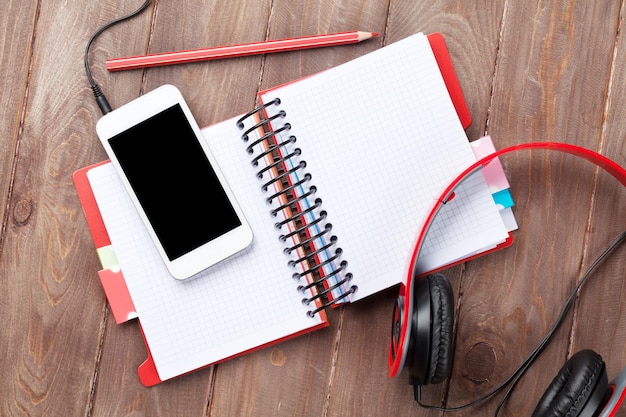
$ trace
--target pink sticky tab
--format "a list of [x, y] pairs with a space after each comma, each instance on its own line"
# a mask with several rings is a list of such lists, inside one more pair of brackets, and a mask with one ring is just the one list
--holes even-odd
[[138, 317], [134, 305], [131, 298], [121, 270], [105, 269], [98, 272], [99, 277], [117, 325]]
[[[497, 158], [482, 168], [482, 173], [488, 186], [490, 191], [492, 194], [509, 188], [510, 186], [503, 169], [500, 160]], [[470, 142], [471, 147], [477, 160], [487, 156], [495, 152], [495, 148], [490, 136], [486, 136]]]

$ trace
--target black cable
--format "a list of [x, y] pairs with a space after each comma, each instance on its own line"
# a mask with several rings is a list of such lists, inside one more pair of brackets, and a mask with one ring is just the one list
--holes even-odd
[[98, 36], [108, 29], [116, 24], [134, 17], [144, 11], [150, 4], [153, 0], [146, 0], [137, 10], [127, 15], [114, 20], [102, 26], [92, 35], [87, 44], [84, 55], [84, 62], [87, 78], [97, 103], [103, 115], [111, 111], [112, 109], [104, 95], [92, 76], [89, 64], [89, 51], [92, 44]]
[[593, 273], [603, 262], [626, 238], [626, 231], [620, 234], [600, 255], [590, 266], [585, 273], [570, 295], [555, 323], [544, 339], [531, 355], [526, 359], [524, 364], [518, 368], [518, 374], [498, 405], [495, 414], [496, 417], [504, 404], [509, 397], [522, 376], [540, 354], [563, 321], [571, 306], [577, 294], [582, 286]]
[[542, 352], [556, 331], [563, 322], [577, 294], [582, 286], [590, 276], [601, 264], [626, 238], [626, 231], [620, 234], [600, 255], [591, 265], [579, 281], [573, 290], [562, 309], [553, 326], [544, 338], [528, 357], [518, 367], [508, 378], [491, 391], [475, 400], [461, 406], [446, 408], [421, 403], [421, 386], [415, 386], [415, 398], [419, 405], [425, 408], [443, 412], [454, 412], [463, 410], [489, 399], [510, 384], [508, 389], [499, 403], [494, 414], [496, 417], [512, 393], [515, 387], [521, 378], [535, 360]]

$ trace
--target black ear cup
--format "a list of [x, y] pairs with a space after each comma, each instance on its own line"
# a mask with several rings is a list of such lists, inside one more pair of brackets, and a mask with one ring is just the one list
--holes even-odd
[[452, 289], [448, 279], [442, 275], [430, 275], [431, 289], [430, 287], [432, 323], [431, 329], [432, 333], [430, 361], [428, 379], [430, 383], [437, 384], [443, 382], [449, 375], [452, 363], [453, 343], [454, 305]]
[[412, 320], [411, 334], [406, 365], [408, 367], [412, 385], [419, 385], [436, 384], [445, 380], [449, 375], [452, 363], [453, 345], [454, 299], [451, 286], [447, 278], [440, 274], [431, 274], [424, 278], [420, 278], [415, 281], [413, 299], [414, 306]]
[[598, 412], [604, 405], [610, 394], [605, 364], [600, 355], [590, 350], [582, 350], [571, 357], [563, 367], [545, 392], [531, 417], [591, 417], [596, 416]]

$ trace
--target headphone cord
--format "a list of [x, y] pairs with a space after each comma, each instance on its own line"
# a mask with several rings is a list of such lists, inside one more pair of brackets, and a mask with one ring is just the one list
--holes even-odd
[[103, 115], [109, 113], [112, 109], [105, 96], [95, 81], [92, 75], [89, 64], [89, 51], [92, 44], [98, 36], [108, 29], [116, 24], [134, 17], [144, 11], [150, 4], [152, 0], [147, 0], [137, 10], [127, 15], [114, 20], [100, 27], [90, 38], [85, 49], [84, 58], [84, 64], [87, 77], [89, 83], [97, 103]]
[[587, 270], [573, 290], [566, 302], [553, 326], [544, 338], [534, 350], [510, 376], [491, 391], [475, 400], [461, 406], [447, 408], [423, 404], [421, 401], [421, 386], [415, 385], [415, 399], [420, 406], [425, 408], [443, 412], [454, 412], [463, 410], [482, 402], [492, 397], [510, 384], [510, 385], [497, 407], [494, 416], [497, 417], [501, 409], [511, 395], [515, 387], [521, 378], [532, 364], [545, 348], [556, 331], [563, 322], [578, 292], [582, 286], [591, 275], [618, 246], [626, 240], [626, 231], [620, 234], [600, 255], [591, 265]]

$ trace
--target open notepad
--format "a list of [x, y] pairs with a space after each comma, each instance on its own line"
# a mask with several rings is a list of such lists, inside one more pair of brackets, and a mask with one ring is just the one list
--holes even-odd
[[[335, 302], [356, 301], [400, 282], [405, 276], [412, 245], [427, 208], [447, 183], [475, 160], [426, 36], [417, 34], [330, 70], [259, 94], [259, 100], [266, 106], [242, 118], [243, 129], [234, 118], [204, 129], [203, 133], [254, 232], [254, 243], [246, 250], [187, 281], [174, 280], [168, 274], [110, 162], [83, 170], [114, 250], [150, 352], [150, 369], [157, 374], [141, 379], [147, 386], [271, 343], [328, 325], [323, 306]], [[479, 173], [467, 182], [439, 216], [429, 236], [420, 265], [425, 272], [497, 247], [509, 236], [483, 177]], [[207, 202], [207, 217], [212, 212]]]

